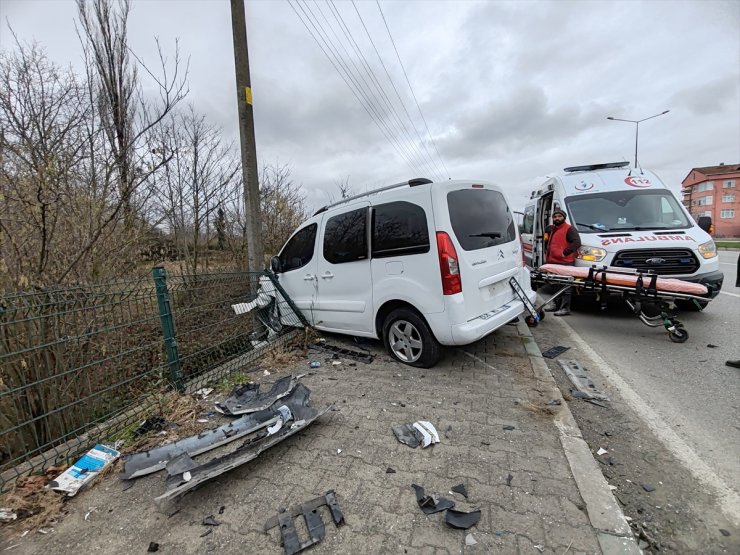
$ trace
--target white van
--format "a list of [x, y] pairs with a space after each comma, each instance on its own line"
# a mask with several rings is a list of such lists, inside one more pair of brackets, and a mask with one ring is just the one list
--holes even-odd
[[343, 200], [320, 210], [294, 233], [270, 264], [281, 285], [311, 325], [320, 330], [382, 339], [391, 355], [401, 362], [420, 367], [431, 367], [441, 356], [441, 345], [465, 345], [476, 341], [522, 314], [525, 308], [508, 281], [513, 277], [520, 283], [531, 302], [536, 294], [531, 290], [529, 272], [524, 265], [519, 237], [512, 213], [500, 187], [489, 183], [453, 180], [435, 183], [427, 179], [415, 179]]
[[582, 243], [575, 266], [608, 266], [626, 270], [650, 271], [657, 274], [704, 284], [709, 290], [707, 301], [718, 294], [724, 277], [720, 271], [716, 247], [710, 235], [695, 222], [682, 204], [652, 171], [630, 168], [627, 161], [565, 168], [564, 173], [549, 178], [538, 191], [533, 191], [524, 212], [521, 228], [522, 243], [527, 264], [532, 268], [544, 264], [543, 232], [551, 222], [551, 212], [558, 207], [568, 214], [567, 222], [578, 229]]

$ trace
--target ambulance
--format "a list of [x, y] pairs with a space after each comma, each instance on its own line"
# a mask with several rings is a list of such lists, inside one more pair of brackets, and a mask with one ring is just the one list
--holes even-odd
[[575, 262], [576, 267], [605, 266], [628, 271], [651, 273], [706, 285], [708, 289], [707, 302], [720, 292], [724, 276], [720, 270], [716, 245], [708, 232], [712, 222], [702, 217], [701, 228], [659, 177], [649, 170], [629, 167], [629, 161], [564, 168], [563, 173], [548, 178], [539, 190], [533, 191], [526, 206], [520, 226], [525, 262], [534, 269], [545, 263], [544, 231], [551, 223], [551, 214], [556, 208], [565, 211], [568, 223], [579, 231], [582, 243]]

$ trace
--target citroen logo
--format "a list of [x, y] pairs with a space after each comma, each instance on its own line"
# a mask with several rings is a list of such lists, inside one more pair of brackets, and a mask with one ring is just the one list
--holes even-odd
[[646, 263], [650, 264], [661, 265], [665, 263], [667, 261], [663, 258], [656, 257], [654, 258], [650, 258], [646, 260]]
[[497, 260], [500, 260], [504, 258], [505, 256], [503, 251], [501, 250], [499, 250], [497, 256]]

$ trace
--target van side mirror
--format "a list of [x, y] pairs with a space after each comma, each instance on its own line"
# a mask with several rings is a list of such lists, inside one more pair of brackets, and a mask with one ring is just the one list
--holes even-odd
[[711, 233], [712, 223], [712, 218], [709, 216], [702, 216], [698, 218], [697, 223], [699, 227], [707, 233]]
[[274, 273], [281, 273], [282, 269], [280, 260], [279, 256], [273, 256], [271, 259], [271, 268]]

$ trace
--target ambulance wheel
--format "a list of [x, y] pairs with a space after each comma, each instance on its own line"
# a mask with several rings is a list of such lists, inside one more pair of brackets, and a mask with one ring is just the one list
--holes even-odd
[[686, 342], [689, 336], [688, 332], [684, 328], [676, 327], [673, 331], [669, 331], [669, 338], [672, 342], [677, 343], [682, 343]]
[[407, 308], [398, 308], [389, 314], [383, 325], [383, 337], [387, 350], [392, 357], [400, 362], [416, 367], [427, 368], [434, 366], [441, 357], [441, 346], [434, 336], [424, 318], [414, 310]]

